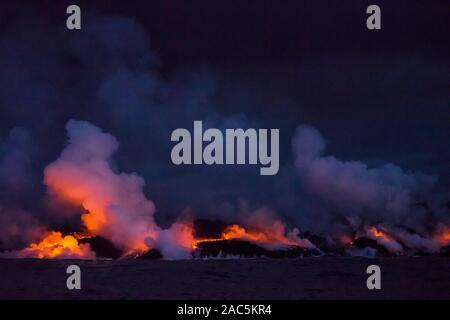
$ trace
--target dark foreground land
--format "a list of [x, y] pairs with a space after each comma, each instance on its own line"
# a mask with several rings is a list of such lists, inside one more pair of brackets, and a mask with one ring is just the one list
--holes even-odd
[[[242, 260], [188, 260], [182, 261], [140, 260], [92, 261], [67, 260], [0, 259], [0, 299], [450, 299], [450, 259], [426, 257], [416, 258], [390, 258], [373, 260], [358, 258], [321, 257], [314, 258], [274, 260], [266, 259]], [[82, 269], [82, 289], [70, 291], [66, 287], [66, 267], [71, 264], [78, 264]], [[366, 267], [371, 264], [379, 264], [382, 272], [382, 290], [367, 290], [366, 285]]]

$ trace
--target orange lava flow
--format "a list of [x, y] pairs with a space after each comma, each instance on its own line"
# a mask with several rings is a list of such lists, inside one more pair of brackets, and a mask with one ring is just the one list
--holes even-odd
[[236, 224], [233, 224], [226, 228], [222, 235], [223, 239], [227, 240], [236, 239], [246, 240], [248, 241], [266, 244], [275, 244], [292, 245], [296, 245], [296, 243], [290, 240], [282, 234], [271, 234], [267, 232], [259, 230], [254, 230], [248, 231], [244, 228]]
[[232, 224], [227, 227], [222, 233], [220, 237], [216, 238], [198, 238], [194, 239], [192, 247], [193, 249], [197, 248], [199, 243], [205, 242], [209, 242], [227, 240], [243, 240], [259, 244], [265, 246], [275, 246], [280, 245], [291, 246], [302, 245], [300, 239], [289, 239], [284, 233], [284, 225], [282, 229], [280, 229], [276, 226], [274, 229], [281, 232], [272, 232], [275, 230], [249, 230], [237, 224]]
[[37, 243], [33, 243], [28, 247], [19, 252], [19, 257], [24, 258], [37, 258], [41, 259], [64, 258], [91, 259], [95, 258], [95, 254], [91, 250], [89, 244], [79, 244], [78, 240], [74, 236], [70, 235], [63, 236], [60, 232], [52, 231], [39, 242]]
[[350, 236], [346, 235], [341, 235], [339, 238], [339, 240], [343, 245], [348, 246], [352, 245], [354, 240]]

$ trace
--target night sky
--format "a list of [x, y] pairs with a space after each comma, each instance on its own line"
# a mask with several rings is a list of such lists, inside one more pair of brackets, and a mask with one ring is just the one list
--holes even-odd
[[[113, 165], [120, 171], [137, 172], [146, 180], [145, 193], [155, 202], [159, 219], [164, 220], [187, 210], [197, 214], [214, 211], [218, 217], [236, 210], [239, 202], [246, 201], [251, 206], [266, 205], [295, 221], [298, 209], [311, 208], [311, 200], [302, 190], [293, 167], [292, 139], [297, 125], [306, 124], [319, 129], [327, 141], [326, 153], [344, 161], [358, 160], [373, 168], [388, 163], [395, 163], [407, 172], [420, 172], [438, 178], [435, 189], [446, 190], [450, 182], [450, 40], [450, 4], [447, 0], [395, 1], [375, 1], [382, 9], [382, 30], [367, 31], [365, 9], [374, 1], [242, 1], [197, 1], [167, 0], [163, 1], [38, 1], [24, 1], [14, 5], [1, 3], [0, 10], [0, 130], [1, 206], [18, 206], [44, 215], [48, 211], [42, 177], [44, 167], [58, 157], [66, 141], [65, 124], [70, 118], [89, 121], [115, 136], [121, 144]], [[214, 128], [280, 128], [280, 172], [275, 176], [259, 176], [259, 166], [174, 166], [170, 160], [170, 133], [181, 126], [192, 130], [193, 120], [202, 120]], [[67, 31], [65, 24], [67, 5], [77, 3], [82, 9], [82, 31]]]

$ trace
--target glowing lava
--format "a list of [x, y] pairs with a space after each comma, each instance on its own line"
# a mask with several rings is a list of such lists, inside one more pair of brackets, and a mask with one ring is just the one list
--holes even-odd
[[284, 224], [277, 222], [276, 223], [264, 230], [252, 229], [247, 230], [247, 229], [237, 224], [232, 224], [225, 228], [220, 237], [216, 238], [205, 238], [195, 239], [192, 246], [194, 249], [198, 247], [198, 243], [207, 242], [226, 240], [243, 240], [255, 243], [269, 249], [287, 246], [298, 246], [312, 248], [315, 246], [307, 239], [300, 239], [298, 236], [298, 230], [294, 229], [293, 231], [286, 234]]
[[70, 258], [81, 259], [95, 259], [95, 253], [91, 251], [89, 244], [79, 244], [77, 239], [71, 235], [64, 236], [59, 232], [52, 231], [47, 235], [38, 243], [33, 243], [28, 247], [19, 252], [19, 257], [24, 258], [37, 258], [42, 259], [61, 258], [72, 259]]
[[403, 249], [402, 245], [398, 243], [398, 242], [385, 232], [375, 227], [371, 227], [367, 229], [366, 230], [367, 236], [372, 239], [377, 241], [377, 243], [384, 247], [390, 252], [394, 254], [400, 254], [403, 250]]
[[347, 246], [351, 246], [353, 244], [354, 240], [353, 238], [348, 235], [342, 235], [338, 238], [341, 244], [342, 242], [342, 245]]
[[446, 246], [450, 245], [450, 226], [440, 225], [436, 234], [434, 237], [434, 240], [441, 246]]

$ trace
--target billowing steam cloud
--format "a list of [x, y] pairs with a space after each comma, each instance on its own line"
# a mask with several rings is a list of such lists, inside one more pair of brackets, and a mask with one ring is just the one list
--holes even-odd
[[379, 221], [385, 221], [395, 223], [405, 222], [409, 217], [414, 196], [431, 189], [435, 182], [436, 178], [418, 173], [406, 173], [399, 167], [392, 164], [387, 164], [374, 168], [370, 168], [364, 163], [357, 161], [342, 161], [333, 156], [323, 156], [326, 144], [324, 138], [317, 129], [307, 126], [299, 126], [293, 139], [293, 150], [295, 157], [295, 166], [301, 180], [307, 191], [316, 196], [335, 210], [339, 211], [348, 216], [357, 216], [370, 223], [375, 223]]
[[31, 157], [34, 152], [34, 146], [30, 135], [24, 128], [16, 127], [11, 130], [7, 139], [0, 144], [0, 243], [3, 246], [13, 248], [19, 247], [27, 244], [41, 233], [43, 228], [35, 217], [19, 205], [29, 190], [32, 186], [32, 180], [30, 176], [30, 167]]
[[41, 235], [44, 229], [44, 228], [34, 216], [23, 209], [13, 208], [4, 208], [0, 207], [0, 245], [7, 248], [21, 248], [29, 243]]
[[148, 237], [145, 239], [145, 243], [151, 247], [155, 247], [159, 249], [163, 256], [167, 259], [186, 259], [191, 258], [192, 243], [194, 241], [192, 229], [192, 224], [177, 222], [172, 225], [170, 229], [164, 230], [161, 231], [156, 238]]
[[393, 254], [402, 254], [407, 250], [435, 253], [439, 252], [440, 245], [448, 245], [448, 227], [438, 227], [442, 221], [447, 221], [449, 214], [444, 211], [442, 203], [437, 206], [434, 187], [437, 178], [415, 172], [406, 172], [399, 167], [389, 163], [378, 167], [370, 168], [364, 163], [357, 161], [342, 161], [333, 156], [324, 155], [326, 145], [325, 140], [319, 131], [312, 127], [303, 125], [298, 127], [293, 140], [293, 150], [295, 158], [295, 166], [303, 188], [309, 194], [315, 197], [321, 211], [327, 213], [325, 221], [327, 233], [345, 239], [357, 236], [363, 236], [376, 241], [380, 245]]
[[46, 167], [44, 172], [46, 184], [52, 194], [72, 203], [81, 205], [87, 211], [82, 217], [83, 222], [90, 232], [106, 237], [122, 248], [138, 248], [148, 234], [156, 234], [155, 224], [153, 220], [154, 204], [144, 196], [142, 189], [144, 182], [142, 178], [135, 174], [118, 174], [113, 171], [110, 164], [112, 154], [117, 150], [119, 144], [113, 136], [101, 132], [100, 129], [86, 122], [78, 121], [69, 121], [67, 128], [69, 139], [69, 144], [56, 161]]
[[[111, 163], [111, 157], [117, 150], [119, 145], [116, 139], [111, 135], [103, 132], [97, 127], [87, 122], [70, 120], [67, 125], [69, 140], [68, 145], [57, 160], [46, 167], [44, 174], [46, 184], [51, 195], [65, 201], [82, 206], [86, 211], [81, 218], [88, 231], [93, 234], [102, 236], [110, 240], [120, 248], [127, 252], [138, 251], [144, 251], [148, 248], [145, 241], [155, 243], [163, 248], [162, 252], [167, 258], [171, 258], [173, 252], [177, 258], [183, 250], [183, 242], [180, 249], [177, 241], [180, 237], [170, 236], [171, 232], [180, 233], [180, 228], [177, 224], [171, 229], [163, 231], [157, 226], [153, 218], [155, 207], [152, 201], [146, 198], [143, 191], [144, 180], [136, 174], [116, 173], [113, 169]], [[170, 245], [165, 244], [166, 240], [170, 241]]]

